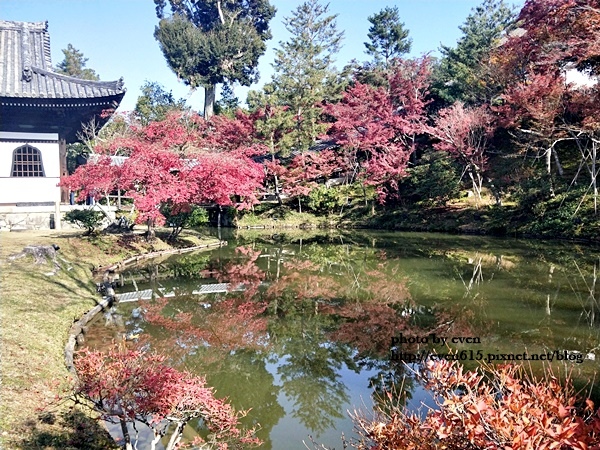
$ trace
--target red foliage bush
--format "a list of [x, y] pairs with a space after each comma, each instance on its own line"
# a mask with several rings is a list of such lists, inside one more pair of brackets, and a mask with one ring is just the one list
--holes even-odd
[[[212, 434], [213, 444], [220, 448], [247, 448], [246, 446], [261, 443], [254, 436], [254, 430], [244, 431], [238, 428], [240, 413], [235, 411], [228, 403], [215, 397], [213, 389], [206, 386], [204, 378], [171, 368], [164, 363], [164, 357], [135, 350], [124, 350], [117, 347], [106, 352], [94, 351], [87, 349], [80, 351], [75, 363], [79, 379], [75, 391], [75, 397], [98, 412], [103, 419], [120, 422], [127, 449], [132, 448], [127, 426], [128, 422], [144, 423], [151, 428], [154, 434], [152, 449], [164, 435], [170, 432], [171, 436], [166, 449], [171, 450], [177, 446], [182, 436], [184, 426], [191, 420], [201, 418], [205, 426]], [[175, 423], [175, 431], [169, 426]]]
[[587, 398], [584, 406], [578, 406], [578, 399], [568, 377], [562, 384], [548, 368], [544, 377], [540, 379], [526, 373], [521, 366], [509, 365], [488, 368], [490, 373], [486, 374], [481, 370], [465, 371], [458, 362], [440, 361], [429, 361], [417, 375], [434, 395], [437, 408], [429, 410], [424, 419], [416, 413], [406, 413], [403, 407], [393, 403], [391, 396], [378, 408], [375, 418], [367, 418], [364, 414], [355, 413], [353, 417], [362, 439], [356, 447], [363, 450], [403, 449], [426, 450], [440, 449], [457, 450], [587, 450], [600, 449], [600, 410], [595, 410], [593, 402]]

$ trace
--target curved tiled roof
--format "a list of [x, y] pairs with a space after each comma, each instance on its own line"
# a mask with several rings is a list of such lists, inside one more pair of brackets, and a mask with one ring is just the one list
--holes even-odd
[[25, 99], [93, 99], [123, 95], [125, 91], [122, 79], [109, 82], [84, 80], [56, 73], [52, 69], [50, 50], [50, 40], [47, 22], [26, 22], [4, 21], [0, 20], [0, 97], [18, 98]]

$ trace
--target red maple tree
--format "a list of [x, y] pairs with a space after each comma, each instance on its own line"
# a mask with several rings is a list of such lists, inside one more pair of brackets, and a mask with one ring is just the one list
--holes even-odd
[[115, 347], [107, 352], [95, 351], [87, 349], [80, 351], [75, 361], [78, 377], [78, 381], [75, 391], [75, 397], [98, 412], [104, 420], [116, 420], [120, 423], [127, 450], [132, 450], [132, 445], [127, 424], [135, 422], [146, 424], [155, 435], [150, 448], [154, 449], [162, 437], [171, 432], [166, 450], [172, 450], [179, 444], [185, 425], [194, 419], [200, 418], [206, 427], [214, 436], [211, 443], [221, 449], [240, 448], [261, 443], [253, 436], [254, 430], [244, 431], [239, 428], [239, 419], [245, 412], [237, 412], [226, 402], [216, 398], [213, 389], [207, 386], [204, 379], [166, 366], [164, 357], [135, 350], [125, 350]]
[[[262, 185], [264, 174], [263, 167], [252, 160], [251, 156], [265, 151], [260, 145], [254, 145], [246, 138], [236, 140], [232, 137], [248, 127], [248, 121], [228, 119], [215, 119], [215, 123], [207, 125], [200, 119], [170, 115], [162, 122], [153, 122], [125, 137], [115, 137], [97, 148], [99, 156], [89, 163], [78, 168], [75, 173], [61, 180], [61, 184], [83, 195], [93, 195], [97, 200], [117, 189], [121, 190], [124, 196], [132, 198], [138, 211], [137, 222], [148, 224], [150, 237], [156, 225], [162, 225], [165, 220], [160, 207], [168, 202], [172, 210], [186, 210], [192, 205], [215, 205], [245, 208], [257, 202], [256, 193]], [[207, 138], [207, 126], [220, 130], [222, 138], [219, 148], [214, 137]], [[126, 155], [121, 165], [112, 163], [109, 155]]]
[[427, 127], [428, 133], [439, 141], [434, 146], [437, 150], [446, 151], [462, 163], [472, 182], [473, 189], [480, 200], [485, 171], [487, 167], [488, 159], [486, 152], [489, 146], [489, 141], [495, 129], [493, 117], [488, 111], [486, 107], [467, 107], [461, 102], [456, 102], [455, 104], [440, 111], [433, 127]]
[[328, 132], [342, 148], [343, 169], [352, 174], [351, 179], [362, 179], [364, 183], [377, 186], [380, 201], [384, 201], [387, 195], [395, 191], [399, 179], [406, 175], [406, 169], [410, 156], [416, 150], [416, 136], [424, 131], [431, 61], [428, 57], [410, 60], [397, 60], [388, 80], [389, 88], [375, 87], [357, 82], [345, 92], [340, 103], [327, 105], [324, 110], [335, 119]]
[[540, 379], [526, 373], [522, 366], [509, 365], [494, 367], [484, 367], [480, 370], [466, 371], [458, 361], [429, 361], [420, 368], [417, 375], [428, 390], [432, 392], [436, 408], [429, 408], [426, 414], [406, 413], [402, 405], [396, 404], [392, 396], [384, 397], [385, 405], [379, 406], [375, 418], [368, 418], [360, 413], [355, 413], [354, 418], [359, 435], [363, 438], [356, 447], [363, 450], [397, 448], [416, 450], [432, 450], [442, 448], [453, 450], [474, 449], [502, 450], [557, 449], [589, 450], [600, 448], [600, 416], [592, 401], [586, 398], [585, 407], [578, 406], [578, 398], [569, 378], [562, 384], [550, 369], [546, 369], [546, 377]]

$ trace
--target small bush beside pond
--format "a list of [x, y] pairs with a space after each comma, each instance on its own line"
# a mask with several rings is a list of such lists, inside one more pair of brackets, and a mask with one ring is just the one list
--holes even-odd
[[597, 449], [600, 444], [600, 412], [589, 399], [584, 400], [577, 396], [568, 375], [562, 384], [550, 369], [546, 368], [544, 377], [538, 378], [526, 373], [522, 366], [508, 365], [493, 367], [484, 367], [488, 373], [481, 370], [467, 371], [456, 361], [429, 361], [418, 375], [425, 385], [433, 394], [436, 408], [427, 410], [427, 414], [407, 413], [402, 405], [395, 404], [392, 396], [382, 398], [376, 409], [376, 417], [370, 418], [361, 413], [355, 413], [354, 419], [362, 439], [357, 445], [359, 450], [378, 449], [432, 450], [437, 449], [459, 450], [508, 449], [516, 450], [537, 449]]

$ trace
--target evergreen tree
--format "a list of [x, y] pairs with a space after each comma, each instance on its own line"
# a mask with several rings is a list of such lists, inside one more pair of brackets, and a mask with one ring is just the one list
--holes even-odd
[[176, 101], [171, 91], [167, 92], [160, 83], [154, 82], [146, 81], [141, 89], [142, 95], [138, 97], [135, 108], [135, 113], [142, 125], [146, 125], [151, 122], [164, 120], [169, 112], [174, 111], [185, 111], [187, 109], [185, 99], [181, 98]]
[[434, 91], [440, 96], [442, 100], [450, 104], [458, 100], [470, 104], [477, 104], [489, 101], [494, 96], [490, 86], [485, 81], [485, 63], [490, 51], [494, 47], [505, 32], [515, 21], [515, 11], [502, 0], [484, 0], [481, 5], [473, 9], [463, 25], [459, 28], [463, 34], [455, 48], [443, 46], [439, 49], [443, 56], [436, 71]]
[[234, 90], [230, 84], [224, 84], [221, 89], [221, 93], [220, 98], [215, 104], [215, 114], [223, 114], [232, 117], [234, 116], [236, 111], [240, 108], [240, 103], [239, 99], [235, 94]]
[[68, 44], [67, 49], [63, 49], [62, 51], [64, 55], [64, 60], [59, 63], [56, 68], [57, 73], [66, 75], [82, 79], [97, 81], [100, 79], [94, 70], [85, 67], [88, 60], [88, 58], [84, 58], [83, 53], [76, 49], [72, 44]]
[[328, 6], [323, 6], [316, 0], [308, 0], [293, 11], [293, 15], [284, 19], [284, 24], [292, 37], [286, 42], [280, 42], [280, 48], [276, 50], [276, 57], [273, 66], [275, 70], [272, 86], [281, 106], [287, 107], [286, 111], [294, 116], [295, 126], [292, 132], [293, 148], [299, 151], [307, 150], [314, 142], [317, 137], [325, 131], [324, 125], [320, 123], [321, 110], [319, 105], [337, 98], [343, 89], [342, 75], [333, 66], [335, 54], [339, 51], [344, 33], [337, 30], [336, 15], [328, 15]]
[[258, 79], [257, 67], [259, 58], [266, 50], [266, 40], [271, 38], [269, 23], [275, 13], [275, 8], [270, 5], [268, 0], [200, 0], [193, 2], [183, 2], [179, 0], [169, 0], [171, 15], [167, 16], [165, 12], [167, 0], [154, 0], [159, 23], [155, 30], [155, 36], [171, 69], [192, 88], [203, 87], [205, 92], [204, 115], [206, 119], [213, 115], [214, 109], [216, 84], [238, 82], [243, 85], [249, 85]]
[[401, 56], [409, 52], [413, 41], [408, 37], [409, 31], [404, 28], [404, 23], [400, 22], [399, 11], [397, 7], [386, 7], [378, 13], [368, 17], [368, 19], [371, 24], [368, 35], [370, 42], [365, 42], [366, 53], [374, 57], [376, 63], [383, 63], [384, 67], [388, 67], [390, 59]]

